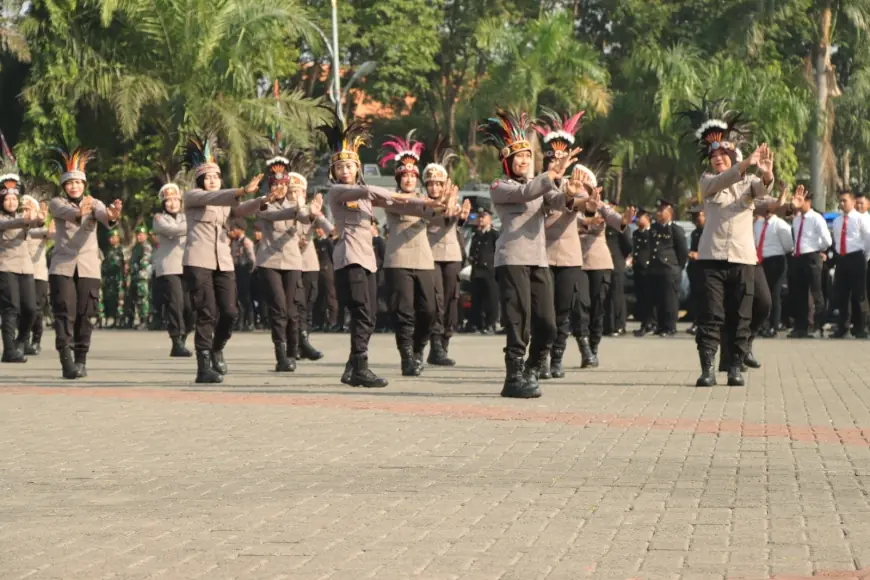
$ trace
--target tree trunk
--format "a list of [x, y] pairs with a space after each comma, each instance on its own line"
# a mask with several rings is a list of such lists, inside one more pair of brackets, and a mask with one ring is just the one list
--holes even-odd
[[825, 120], [827, 107], [828, 90], [827, 81], [827, 67], [830, 60], [830, 38], [832, 13], [830, 5], [826, 3], [820, 14], [818, 23], [819, 43], [815, 48], [813, 58], [814, 78], [816, 93], [816, 106], [812, 121], [811, 150], [810, 168], [811, 172], [811, 192], [813, 196], [813, 208], [820, 212], [824, 212], [827, 200], [827, 193], [825, 188], [823, 172], [823, 162], [824, 142], [827, 133]]
[[617, 171], [617, 176], [615, 197], [614, 204], [619, 205], [621, 201], [622, 190], [623, 186], [623, 167], [619, 167]]
[[842, 189], [845, 191], [852, 191], [851, 182], [851, 172], [850, 170], [852, 153], [850, 149], [846, 149], [841, 157], [842, 167]]

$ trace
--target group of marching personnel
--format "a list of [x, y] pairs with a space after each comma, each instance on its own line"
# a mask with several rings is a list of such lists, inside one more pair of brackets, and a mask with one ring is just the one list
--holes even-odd
[[[162, 208], [153, 218], [154, 248], [142, 230], [131, 269], [143, 274], [143, 284], [131, 285], [133, 294], [145, 292], [153, 268], [174, 356], [192, 356], [185, 339], [193, 331], [197, 383], [220, 383], [228, 372], [225, 350], [239, 317], [240, 294], [256, 288], [267, 308], [277, 372], [294, 372], [298, 360], [323, 357], [309, 342], [308, 333], [320, 270], [316, 239], [329, 239], [336, 294], [349, 315], [350, 353], [340, 382], [357, 387], [387, 387], [387, 381], [369, 368], [368, 345], [377, 323], [378, 272], [383, 272], [403, 376], [420, 376], [426, 364], [450, 366], [449, 342], [456, 329], [463, 252], [458, 230], [472, 212], [468, 200], [460, 204], [450, 174], [451, 151], [437, 152], [436, 161], [420, 169], [422, 145], [410, 135], [383, 143], [382, 165], [394, 164], [395, 190], [365, 184], [358, 150], [368, 142], [367, 127], [357, 120], [346, 124], [337, 117], [322, 129], [330, 149], [330, 185], [325, 195], [306, 196], [310, 156], [275, 147], [264, 161], [265, 193], [261, 193], [261, 173], [240, 188], [224, 188], [216, 144], [211, 136], [191, 138], [186, 157], [195, 182], [188, 187], [168, 180], [157, 193]], [[499, 306], [480, 313], [478, 325], [490, 329], [500, 315], [506, 338], [503, 397], [532, 398], [541, 396], [539, 379], [565, 377], [563, 361], [570, 335], [576, 338], [585, 367], [596, 367], [615, 264], [608, 237], [628, 239], [629, 226], [637, 217], [632, 249], [643, 335], [653, 330], [664, 337], [675, 333], [681, 269], [688, 259], [694, 261], [696, 339], [702, 371], [698, 386], [714, 385], [713, 359], [722, 343], [721, 369], [728, 372], [728, 385], [741, 386], [756, 326], [751, 324], [764, 275], [760, 261], [771, 262], [754, 243], [754, 213], [794, 211], [801, 268], [815, 272], [818, 250], [806, 234], [820, 226], [801, 189], [791, 204], [773, 196], [773, 155], [764, 144], [744, 160], [738, 146], [749, 135], [732, 111], [706, 105], [685, 115], [698, 127], [694, 135], [708, 169], [700, 183], [706, 222], [689, 249], [684, 234], [673, 222], [673, 204], [661, 199], [653, 224], [648, 213], [629, 206], [622, 214], [603, 201], [595, 172], [577, 160], [581, 150], [574, 145], [582, 113], [564, 118], [549, 110], [537, 123], [525, 114], [500, 110], [480, 128], [484, 142], [497, 148], [504, 175], [491, 184], [492, 207], [502, 223], [499, 234], [491, 233], [491, 219], [484, 213], [472, 244], [473, 290], [481, 298], [498, 296]], [[108, 205], [85, 194], [90, 150], [62, 152], [61, 192], [47, 206], [20, 192], [22, 179], [12, 167], [1, 176], [0, 299], [4, 362], [25, 362], [38, 305], [49, 295], [63, 378], [85, 377], [91, 333], [99, 308], [104, 260], [97, 243], [97, 224], [114, 230], [124, 207], [118, 199]], [[389, 232], [379, 261], [374, 207], [384, 208]], [[530, 130], [540, 133], [544, 157], [543, 172], [535, 177]], [[256, 219], [257, 242], [245, 237], [245, 219]], [[55, 242], [46, 268], [44, 248], [47, 236]], [[858, 317], [866, 315], [863, 303], [853, 302]], [[50, 213], [53, 233], [44, 225]], [[118, 266], [110, 248], [108, 263]], [[15, 162], [7, 149], [4, 160]]]

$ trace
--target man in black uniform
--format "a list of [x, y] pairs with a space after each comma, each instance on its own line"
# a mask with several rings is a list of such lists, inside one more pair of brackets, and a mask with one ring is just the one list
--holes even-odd
[[314, 312], [314, 326], [319, 330], [327, 331], [337, 323], [338, 305], [335, 286], [333, 260], [334, 239], [318, 227], [316, 231], [317, 237], [314, 241], [320, 267], [318, 282], [318, 295], [315, 301]]
[[698, 250], [701, 236], [703, 232], [705, 221], [705, 217], [702, 205], [697, 205], [692, 207], [689, 211], [692, 217], [695, 228], [690, 235], [690, 240], [688, 256], [689, 261], [686, 269], [690, 285], [689, 311], [692, 323], [690, 327], [687, 331], [690, 334], [695, 334], [696, 328], [696, 320], [700, 306], [700, 300], [702, 288], [701, 270], [697, 262], [698, 258]]
[[495, 334], [499, 308], [499, 296], [494, 267], [495, 245], [500, 233], [492, 228], [492, 215], [486, 208], [478, 208], [478, 215], [479, 225], [472, 238], [469, 256], [469, 262], [472, 267], [471, 279], [472, 283], [471, 296], [471, 305], [472, 313], [470, 322], [483, 334]]
[[634, 331], [635, 336], [642, 337], [655, 331], [654, 314], [649, 268], [652, 246], [650, 213], [645, 208], [638, 207], [636, 221], [637, 228], [632, 235], [632, 266], [636, 300], [634, 315], [635, 320], [641, 324], [640, 328]]
[[668, 337], [675, 334], [679, 305], [679, 295], [682, 273], [688, 259], [688, 249], [684, 230], [673, 222], [674, 204], [664, 199], [659, 199], [656, 220], [651, 229], [652, 245], [650, 264], [651, 281], [655, 305], [658, 315], [657, 336]]
[[606, 240], [614, 265], [611, 277], [611, 281], [605, 301], [604, 334], [616, 337], [626, 333], [627, 311], [625, 295], [625, 274], [626, 260], [632, 253], [632, 236], [630, 228], [626, 227], [621, 231], [608, 225], [605, 231]]

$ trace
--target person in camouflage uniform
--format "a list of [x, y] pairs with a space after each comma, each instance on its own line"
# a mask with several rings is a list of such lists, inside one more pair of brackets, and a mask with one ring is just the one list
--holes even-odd
[[109, 248], [105, 255], [101, 268], [102, 281], [101, 288], [101, 298], [99, 304], [99, 320], [107, 322], [110, 317], [113, 321], [109, 327], [115, 328], [121, 324], [124, 304], [126, 263], [123, 251], [120, 245], [120, 233], [116, 230], [111, 230], [109, 234]]
[[[131, 251], [130, 262], [130, 273], [128, 289], [127, 312], [127, 318], [131, 325], [139, 329], [147, 328], [151, 309], [150, 286], [152, 267], [152, 249], [148, 239], [148, 234], [146, 226], [142, 225], [136, 228], [136, 243]], [[138, 317], [138, 324], [134, 323]]]

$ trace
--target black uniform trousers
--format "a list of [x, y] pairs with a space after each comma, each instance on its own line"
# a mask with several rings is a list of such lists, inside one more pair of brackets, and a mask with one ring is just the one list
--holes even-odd
[[589, 308], [589, 287], [588, 278], [584, 273], [581, 266], [570, 266], [566, 267], [550, 266], [553, 281], [555, 318], [557, 329], [557, 334], [552, 349], [564, 352], [568, 338], [572, 334], [576, 337], [582, 336], [581, 323], [582, 311]]
[[[702, 274], [702, 298], [698, 315], [696, 341], [699, 351], [707, 350], [715, 353], [720, 343], [723, 324], [728, 342], [722, 350], [727, 350], [731, 357], [737, 357], [742, 361], [748, 352], [755, 291], [755, 283], [756, 265], [730, 263], [723, 260], [698, 260]], [[726, 362], [731, 365], [734, 358]]]
[[494, 327], [498, 321], [499, 315], [499, 292], [494, 270], [482, 268], [473, 270], [471, 282], [471, 307], [472, 313], [470, 322], [480, 330]]
[[253, 276], [252, 272], [248, 266], [237, 265], [235, 268], [235, 274], [240, 315], [240, 321], [241, 328], [249, 328], [254, 326], [254, 318], [253, 301], [251, 291]]
[[56, 339], [56, 349], [73, 348], [76, 355], [83, 355], [89, 351], [94, 322], [98, 314], [100, 289], [101, 282], [99, 278], [80, 278], [77, 269], [73, 276], [49, 275], [50, 294]]
[[459, 276], [462, 266], [462, 262], [440, 262], [436, 261], [434, 273], [435, 283], [435, 318], [432, 329], [432, 336], [449, 340], [453, 336], [458, 319], [459, 291]]
[[300, 332], [308, 332], [313, 324], [313, 317], [315, 304], [318, 294], [319, 271], [305, 271], [301, 273], [301, 277], [296, 296], [296, 303]]
[[657, 316], [657, 332], [671, 332], [676, 331], [676, 326], [679, 314], [679, 296], [682, 273], [678, 266], [655, 266], [650, 268], [649, 272], [651, 276], [650, 282], [652, 289]]
[[611, 280], [612, 270], [582, 270], [583, 275], [586, 279], [589, 301], [580, 301], [580, 335], [588, 338], [591, 345], [596, 346], [600, 343], [604, 328], [605, 304]]
[[302, 271], [298, 270], [288, 270], [268, 268], [261, 268], [265, 294], [265, 298], [268, 305], [272, 339], [273, 343], [287, 343], [287, 353], [294, 357], [298, 347], [299, 333], [299, 317], [297, 307], [297, 296], [301, 282]]
[[314, 316], [313, 321], [315, 325], [322, 328], [335, 325], [337, 321], [338, 307], [335, 284], [335, 275], [331, 265], [325, 268], [321, 268], [318, 274], [318, 291], [316, 300], [314, 306]]
[[793, 259], [794, 268], [793, 285], [789, 287], [789, 292], [792, 297], [792, 310], [795, 321], [794, 330], [800, 332], [808, 332], [810, 325], [809, 296], [812, 302], [814, 315], [813, 330], [821, 330], [826, 320], [826, 314], [824, 298], [822, 287], [822, 258], [820, 252], [803, 253]]
[[238, 315], [236, 279], [234, 271], [225, 271], [189, 266], [184, 266], [184, 275], [191, 298], [191, 305], [195, 314], [195, 350], [200, 351], [221, 351], [232, 336], [233, 328]]
[[165, 308], [165, 316], [167, 328], [170, 337], [180, 337], [185, 336], [193, 330], [195, 318], [190, 299], [190, 293], [185, 283], [183, 275], [171, 275], [158, 276], [157, 281], [158, 293], [162, 295], [161, 301]]
[[848, 328], [849, 309], [851, 305], [855, 327], [855, 332], [863, 333], [866, 325], [867, 304], [865, 298], [865, 291], [867, 264], [863, 251], [857, 251], [842, 255], [837, 255], [834, 279], [834, 299], [838, 309], [838, 316], [839, 332], [845, 332]]
[[619, 331], [625, 329], [627, 321], [627, 309], [625, 295], [625, 274], [624, 270], [618, 270], [614, 269], [611, 276], [611, 280], [605, 302], [605, 333], [612, 334]]
[[507, 359], [523, 358], [530, 343], [528, 360], [535, 364], [542, 364], [548, 356], [557, 334], [554, 305], [554, 295], [552, 279], [549, 267], [509, 265], [496, 267], [496, 275], [499, 286], [507, 341], [504, 351]]
[[701, 289], [702, 281], [701, 269], [696, 260], [691, 260], [687, 266], [687, 275], [689, 280], [690, 290], [689, 304], [690, 318], [694, 324], [697, 322], [697, 312], [699, 311], [701, 298], [703, 294]]
[[406, 348], [412, 348], [414, 352], [421, 352], [428, 343], [434, 322], [436, 309], [434, 270], [408, 269], [402, 268], [386, 268], [385, 272], [387, 284], [390, 290], [390, 309], [392, 314], [397, 346], [400, 350]]
[[[768, 285], [763, 267], [761, 264], [754, 266], [754, 291], [751, 310], [751, 317], [749, 326], [750, 334], [750, 340], [756, 338], [769, 319], [772, 307], [772, 302], [771, 293]], [[731, 361], [730, 356], [729, 344], [726, 327], [723, 325], [720, 334], [721, 353], [722, 359], [727, 363]], [[747, 349], [751, 349], [751, 345], [747, 345]]]
[[787, 259], [785, 255], [765, 257], [761, 264], [771, 297], [771, 307], [769, 321], [769, 327], [773, 330], [778, 330], [781, 323], [783, 310], [782, 305], [782, 289], [784, 284], [787, 279]]
[[353, 264], [335, 271], [336, 287], [339, 299], [345, 305], [350, 314], [351, 356], [363, 356], [367, 354], [369, 341], [375, 328], [377, 285], [376, 275], [357, 264]]
[[636, 299], [634, 316], [636, 321], [640, 322], [643, 327], [647, 327], [652, 326], [654, 319], [654, 308], [652, 280], [649, 268], [645, 267], [635, 267], [633, 271]]
[[36, 299], [36, 311], [31, 332], [32, 336], [31, 342], [35, 344], [41, 343], [44, 329], [44, 321], [45, 309], [49, 299], [49, 283], [45, 280], [34, 280]]
[[33, 274], [18, 274], [10, 272], [0, 272], [0, 318], [2, 318], [2, 335], [4, 348], [13, 346], [15, 341], [27, 342], [37, 314], [37, 303], [34, 279]]

